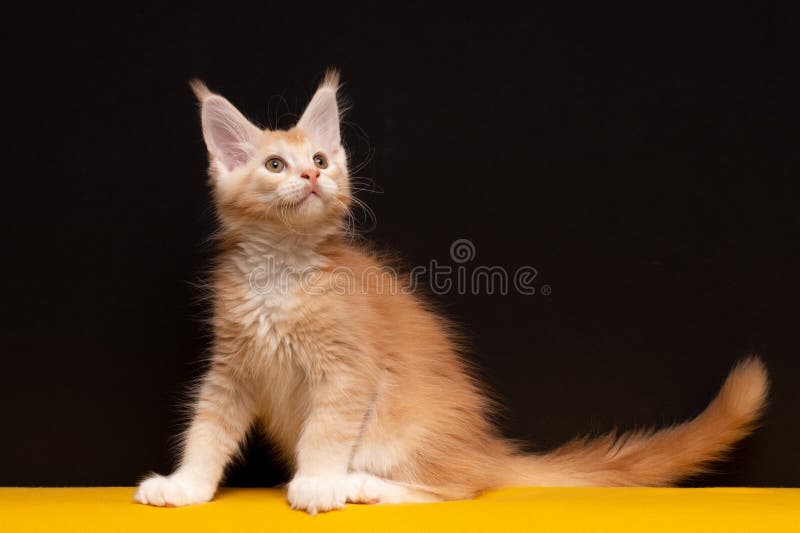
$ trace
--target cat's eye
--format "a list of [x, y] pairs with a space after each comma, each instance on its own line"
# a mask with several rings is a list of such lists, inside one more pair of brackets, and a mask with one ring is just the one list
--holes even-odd
[[266, 161], [265, 166], [268, 170], [274, 173], [279, 173], [283, 171], [286, 167], [285, 162], [281, 159], [277, 157], [272, 157]]
[[316, 166], [321, 169], [324, 169], [328, 167], [328, 163], [327, 159], [323, 154], [319, 153], [318, 153], [314, 155], [313, 160]]

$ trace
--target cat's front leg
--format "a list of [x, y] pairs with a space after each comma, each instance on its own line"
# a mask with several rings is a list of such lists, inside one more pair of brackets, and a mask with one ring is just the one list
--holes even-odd
[[184, 439], [184, 447], [180, 467], [169, 476], [153, 475], [141, 482], [134, 497], [139, 503], [161, 506], [181, 506], [206, 502], [212, 499], [225, 468], [232, 455], [236, 452], [253, 419], [254, 407], [251, 394], [243, 384], [233, 377], [233, 373], [225, 365], [214, 364], [205, 378], [195, 402], [193, 419]]
[[323, 382], [312, 386], [310, 412], [298, 443], [296, 452], [297, 464], [296, 472], [288, 487], [288, 499], [292, 507], [313, 514], [343, 507], [351, 490], [352, 481], [348, 475], [349, 462], [363, 426], [368, 416], [375, 398], [372, 387], [367, 379], [359, 379], [353, 376], [328, 375]]

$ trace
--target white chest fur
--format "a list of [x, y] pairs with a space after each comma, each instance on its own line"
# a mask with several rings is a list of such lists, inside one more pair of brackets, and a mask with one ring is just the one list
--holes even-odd
[[233, 322], [247, 345], [242, 347], [247, 361], [254, 366], [250, 370], [263, 369], [274, 364], [285, 365], [291, 363], [305, 367], [308, 339], [301, 334], [307, 329], [310, 314], [309, 309], [314, 303], [314, 295], [310, 293], [307, 281], [326, 263], [308, 240], [301, 237], [279, 237], [257, 234], [238, 243], [235, 249], [225, 257], [224, 268], [230, 277], [229, 282], [235, 286], [232, 295], [225, 300], [219, 309], [229, 321]]
[[287, 239], [276, 242], [271, 239], [253, 237], [237, 245], [236, 249], [227, 255], [223, 267], [235, 289], [220, 310], [235, 327], [240, 349], [238, 364], [243, 367], [244, 374], [255, 380], [254, 387], [263, 420], [269, 432], [283, 451], [291, 450], [299, 435], [302, 414], [307, 406], [306, 374], [315, 356], [315, 339], [308, 334], [308, 309], [314, 296], [308, 292], [303, 279], [309, 272], [324, 266], [324, 260], [305, 243]]

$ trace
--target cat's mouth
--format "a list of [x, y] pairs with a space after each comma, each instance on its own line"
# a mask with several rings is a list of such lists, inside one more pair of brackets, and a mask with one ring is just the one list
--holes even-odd
[[321, 200], [321, 197], [316, 189], [311, 189], [306, 195], [299, 203], [300, 204], [306, 203], [315, 197]]
[[304, 216], [310, 215], [323, 210], [326, 203], [319, 190], [307, 190], [291, 198], [285, 198], [282, 202], [284, 212], [292, 213], [297, 215]]
[[308, 192], [290, 204], [292, 210], [305, 212], [309, 209], [314, 209], [318, 206], [315, 204], [320, 204], [324, 203], [322, 198], [319, 192], [313, 190]]

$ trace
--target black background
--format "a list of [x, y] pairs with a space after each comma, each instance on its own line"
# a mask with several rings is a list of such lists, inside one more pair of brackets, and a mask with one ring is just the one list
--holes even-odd
[[[287, 10], [279, 4], [255, 9], [238, 7], [39, 11], [7, 17], [3, 178], [3, 353], [0, 388], [4, 430], [0, 440], [0, 485], [130, 485], [150, 469], [166, 473], [174, 458], [172, 444], [184, 421], [181, 406], [189, 381], [201, 374], [208, 337], [197, 287], [214, 249], [205, 242], [215, 226], [205, 180], [206, 156], [188, 80], [199, 76], [260, 124], [291, 124], [329, 64], [342, 68], [345, 94], [353, 105], [344, 131], [354, 164], [384, 192], [360, 194], [376, 212], [377, 225], [368, 238], [402, 253], [413, 266], [435, 259], [449, 264], [449, 246], [458, 237], [472, 240], [478, 253], [471, 265], [534, 266], [551, 295], [446, 295], [437, 300], [468, 331], [486, 379], [508, 405], [503, 424], [508, 434], [546, 448], [581, 433], [679, 421], [700, 412], [738, 357], [761, 352], [775, 381], [765, 425], [717, 471], [694, 482], [717, 485], [800, 485], [799, 313], [800, 225], [797, 207], [796, 126], [783, 121], [795, 79], [789, 37], [798, 30], [793, 13], [772, 5], [712, 10], [643, 7], [627, 10], [571, 5], [555, 10], [499, 11], [440, 10], [408, 3], [400, 9]], [[263, 444], [253, 443], [228, 480], [235, 485], [271, 485], [286, 478]]]

